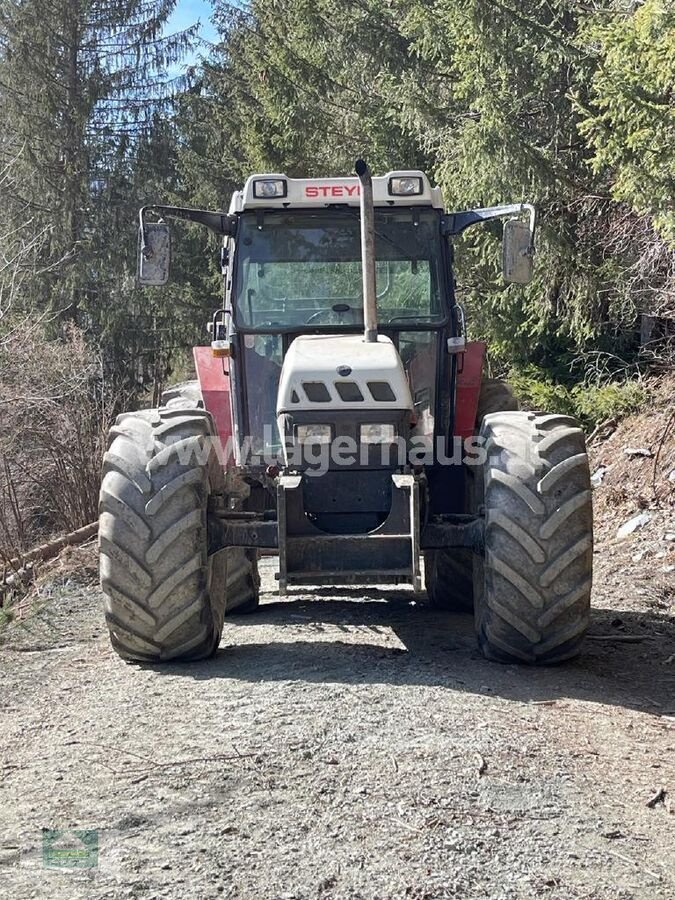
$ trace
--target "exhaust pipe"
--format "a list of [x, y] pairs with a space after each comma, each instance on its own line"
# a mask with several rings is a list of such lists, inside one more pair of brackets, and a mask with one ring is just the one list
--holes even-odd
[[378, 338], [375, 261], [375, 215], [373, 195], [372, 177], [367, 163], [360, 158], [355, 164], [355, 170], [360, 182], [360, 210], [364, 316], [364, 336], [365, 342], [377, 342]]

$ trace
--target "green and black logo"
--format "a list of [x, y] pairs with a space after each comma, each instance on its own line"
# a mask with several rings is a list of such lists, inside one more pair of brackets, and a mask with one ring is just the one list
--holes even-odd
[[54, 829], [42, 829], [43, 866], [47, 868], [95, 868], [98, 864], [98, 852], [99, 846], [97, 830]]

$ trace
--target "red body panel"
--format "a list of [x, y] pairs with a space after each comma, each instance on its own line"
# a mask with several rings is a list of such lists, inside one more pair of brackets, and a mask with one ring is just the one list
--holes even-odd
[[233, 423], [229, 373], [227, 372], [228, 364], [227, 360], [213, 356], [210, 346], [193, 347], [194, 360], [197, 376], [200, 386], [205, 407], [214, 419], [217, 432], [223, 448], [226, 468], [233, 464]]
[[468, 438], [474, 434], [486, 347], [485, 342], [468, 342], [465, 353], [459, 359], [460, 370], [457, 375], [456, 406], [454, 434], [463, 438]]

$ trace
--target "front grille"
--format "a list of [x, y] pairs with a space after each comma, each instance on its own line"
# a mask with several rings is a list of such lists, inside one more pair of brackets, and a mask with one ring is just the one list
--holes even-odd
[[355, 382], [347, 381], [340, 382], [334, 384], [341, 399], [345, 402], [362, 402], [364, 399], [363, 395], [359, 387]]
[[380, 381], [368, 381], [368, 388], [373, 398], [377, 402], [390, 402], [395, 401], [396, 397], [389, 383]]
[[310, 402], [327, 403], [331, 401], [331, 397], [327, 387], [323, 382], [303, 382], [303, 388], [307, 397]]

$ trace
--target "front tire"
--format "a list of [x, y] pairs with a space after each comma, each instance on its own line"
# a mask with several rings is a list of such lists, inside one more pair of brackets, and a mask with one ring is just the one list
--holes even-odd
[[486, 522], [484, 559], [476, 557], [474, 572], [475, 621], [479, 645], [486, 658], [506, 663], [552, 664], [577, 656], [589, 623], [593, 552], [591, 485], [584, 435], [575, 420], [565, 416], [512, 411], [486, 416], [480, 432], [488, 457], [477, 474], [478, 502], [484, 505]]
[[104, 458], [99, 527], [101, 585], [106, 598], [106, 619], [113, 648], [126, 660], [151, 662], [200, 659], [212, 655], [218, 647], [223, 623], [227, 561], [222, 553], [208, 556], [207, 511], [209, 494], [222, 488], [223, 473], [209, 440], [214, 434], [212, 419], [206, 411], [159, 409], [121, 415], [111, 431], [109, 448]]

